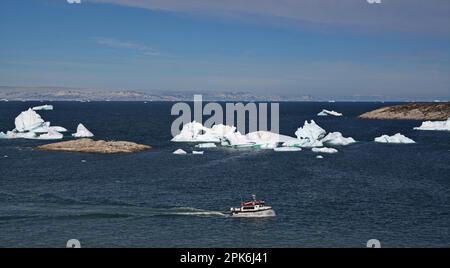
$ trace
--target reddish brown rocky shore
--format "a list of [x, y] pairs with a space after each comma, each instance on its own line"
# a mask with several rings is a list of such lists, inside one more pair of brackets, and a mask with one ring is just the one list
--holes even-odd
[[380, 108], [363, 114], [359, 116], [359, 118], [368, 119], [387, 119], [410, 120], [447, 120], [450, 116], [450, 102], [445, 102], [441, 103], [412, 103], [401, 105], [389, 106]]
[[73, 140], [54, 143], [40, 146], [36, 147], [37, 150], [52, 151], [78, 152], [89, 153], [113, 154], [114, 153], [131, 153], [145, 151], [151, 149], [151, 147], [147, 145], [143, 145], [131, 142], [123, 141], [109, 141], [99, 140], [95, 141], [91, 139], [84, 138], [84, 139]]

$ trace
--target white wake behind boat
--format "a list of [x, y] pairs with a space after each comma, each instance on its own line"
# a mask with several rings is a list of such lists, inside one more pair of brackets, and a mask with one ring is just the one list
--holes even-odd
[[260, 200], [257, 200], [255, 195], [252, 195], [253, 199], [252, 201], [242, 202], [241, 201], [241, 206], [237, 208], [232, 208], [230, 209], [230, 213], [232, 217], [272, 217], [276, 216], [276, 214], [274, 210], [273, 210], [271, 206], [267, 206], [264, 201]]

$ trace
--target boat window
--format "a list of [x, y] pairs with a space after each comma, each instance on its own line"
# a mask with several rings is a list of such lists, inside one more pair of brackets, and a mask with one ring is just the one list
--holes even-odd
[[254, 209], [253, 205], [252, 207], [243, 207], [244, 210], [253, 209]]

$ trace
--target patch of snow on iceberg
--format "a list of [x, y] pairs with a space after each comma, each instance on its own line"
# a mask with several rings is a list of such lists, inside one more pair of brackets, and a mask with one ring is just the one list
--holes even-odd
[[395, 143], [399, 144], [401, 143], [406, 144], [410, 144], [415, 143], [415, 141], [399, 133], [396, 134], [391, 136], [385, 135], [383, 135], [374, 139], [375, 142], [384, 143]]
[[41, 110], [53, 110], [53, 105], [50, 105], [46, 104], [48, 105], [37, 106], [32, 108], [32, 110], [36, 111]]
[[84, 125], [80, 123], [77, 127], [77, 132], [72, 134], [72, 136], [77, 138], [92, 137], [95, 135], [87, 129]]
[[450, 118], [445, 121], [428, 121], [422, 122], [421, 126], [417, 127], [414, 127], [415, 130], [421, 130], [440, 131], [450, 131]]
[[188, 153], [182, 149], [177, 149], [177, 150], [173, 152], [173, 154], [180, 155], [185, 155]]
[[341, 145], [343, 146], [351, 144], [357, 142], [351, 137], [343, 137], [341, 132], [333, 132], [328, 134], [321, 140], [321, 142], [326, 143], [333, 145]]
[[310, 149], [314, 152], [321, 153], [337, 153], [338, 151], [337, 149], [333, 148], [325, 147], [321, 147], [323, 148], [314, 148]]

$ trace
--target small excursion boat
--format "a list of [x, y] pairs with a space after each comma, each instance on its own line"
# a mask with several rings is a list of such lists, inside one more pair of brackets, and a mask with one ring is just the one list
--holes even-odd
[[260, 200], [257, 200], [255, 195], [252, 195], [253, 201], [241, 202], [241, 207], [236, 208], [232, 208], [230, 209], [230, 213], [232, 217], [272, 217], [276, 216], [275, 212], [272, 208], [271, 206], [267, 206], [264, 201]]

